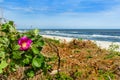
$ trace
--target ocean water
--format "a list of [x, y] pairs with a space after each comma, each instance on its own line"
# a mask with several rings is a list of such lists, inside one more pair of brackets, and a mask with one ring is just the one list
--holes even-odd
[[40, 32], [41, 35], [45, 35], [58, 36], [66, 37], [75, 38], [79, 38], [91, 40], [105, 41], [116, 42], [120, 42], [120, 29], [41, 29]]

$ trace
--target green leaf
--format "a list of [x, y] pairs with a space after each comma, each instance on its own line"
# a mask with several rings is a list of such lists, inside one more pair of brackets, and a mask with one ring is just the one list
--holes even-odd
[[0, 73], [3, 73], [2, 69], [0, 67]]
[[40, 52], [38, 49], [33, 46], [32, 45], [32, 50], [34, 54], [39, 54]]
[[5, 52], [2, 52], [1, 50], [0, 54], [0, 58], [3, 58], [1, 59], [5, 58]]
[[27, 74], [27, 76], [32, 77], [34, 76], [34, 71], [30, 70]]
[[8, 31], [7, 28], [8, 30], [8, 25], [7, 24], [3, 24], [1, 27], [3, 32], [7, 32]]
[[14, 22], [13, 21], [9, 21], [9, 24], [13, 26], [14, 24]]
[[10, 37], [11, 40], [14, 41], [15, 41], [16, 38], [14, 34], [11, 34]]
[[2, 43], [6, 43], [5, 44], [9, 42], [9, 39], [7, 38], [3, 38]]
[[1, 47], [4, 45], [0, 44], [0, 48]]
[[26, 58], [32, 59], [32, 55], [30, 54], [25, 55]]
[[9, 30], [10, 32], [14, 32], [15, 31], [15, 27], [11, 25], [9, 25]]
[[42, 41], [38, 41], [36, 44], [41, 47], [44, 45], [44, 41], [40, 40]]
[[1, 60], [0, 69], [0, 73], [2, 73], [2, 69], [6, 67], [7, 67], [8, 64], [7, 63], [4, 59], [2, 62]]
[[25, 64], [29, 64], [30, 61], [29, 58], [27, 58], [23, 60], [24, 65]]
[[35, 67], [41, 67], [42, 62], [40, 58], [33, 58], [32, 62], [32, 66]]
[[20, 46], [19, 45], [15, 45], [13, 48], [13, 50], [19, 50]]
[[11, 71], [16, 71], [16, 68], [13, 68], [12, 66]]
[[13, 59], [20, 59], [21, 57], [21, 56], [20, 52], [14, 52], [12, 53], [13, 55]]
[[4, 61], [1, 61], [0, 68], [4, 68], [8, 65], [6, 61], [2, 60]]
[[34, 37], [32, 37], [31, 40], [33, 41], [37, 38]]

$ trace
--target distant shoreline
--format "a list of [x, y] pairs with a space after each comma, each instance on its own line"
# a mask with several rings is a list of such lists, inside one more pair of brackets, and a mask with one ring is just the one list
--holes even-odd
[[[120, 30], [116, 29], [118, 30], [115, 29], [114, 30], [112, 29], [106, 29], [108, 30], [104, 29], [106, 30], [100, 29], [93, 29], [95, 30], [91, 29], [43, 29], [45, 30], [41, 29], [40, 30], [39, 34], [42, 35], [58, 36], [64, 37], [75, 38], [80, 38], [89, 40], [102, 41], [118, 42], [120, 42]], [[26, 29], [22, 30], [17, 30], [20, 32], [24, 32], [29, 30], [30, 29]]]
[[[106, 41], [102, 41], [90, 40], [93, 42], [96, 44], [98, 44], [96, 45], [102, 49], [109, 49], [109, 46], [113, 44], [116, 45], [118, 45], [119, 47], [119, 49], [116, 51], [119, 51], [120, 53], [120, 46], [120, 42], [112, 42]], [[74, 39], [78, 39], [76, 38], [71, 38], [58, 36], [45, 35], [41, 35], [44, 36], [42, 37], [49, 38], [57, 40], [60, 40], [61, 42], [64, 41], [69, 42]]]

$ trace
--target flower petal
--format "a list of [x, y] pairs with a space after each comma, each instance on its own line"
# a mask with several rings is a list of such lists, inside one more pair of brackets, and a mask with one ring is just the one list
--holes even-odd
[[[28, 50], [31, 46], [32, 40], [28, 38], [25, 36], [23, 37], [21, 37], [18, 41], [19, 46], [20, 44], [20, 50]], [[23, 46], [23, 43], [26, 43], [26, 46]]]

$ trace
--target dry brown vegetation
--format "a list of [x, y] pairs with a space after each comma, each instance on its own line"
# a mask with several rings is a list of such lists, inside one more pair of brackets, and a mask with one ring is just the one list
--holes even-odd
[[[71, 77], [68, 79], [64, 79], [67, 80], [71, 79], [76, 80], [120, 80], [120, 53], [118, 52], [113, 51], [112, 53], [104, 49], [101, 49], [95, 44], [89, 40], [85, 41], [79, 40], [74, 40], [68, 43], [64, 42], [63, 43], [59, 43], [52, 41], [50, 41], [57, 45], [57, 47], [59, 50], [60, 57], [61, 59], [60, 64], [61, 62], [60, 69], [60, 73], [65, 75], [67, 77]], [[52, 47], [46, 44], [44, 47], [42, 52], [46, 55], [50, 57], [56, 56], [55, 50], [56, 49]], [[54, 60], [53, 63], [51, 63], [53, 67], [53, 70], [56, 70], [57, 68], [57, 60]]]
[[[52, 66], [51, 72], [58, 69], [58, 56], [56, 52], [58, 51], [60, 58], [60, 64], [59, 68], [60, 70], [60, 74], [61, 78], [58, 80], [120, 80], [120, 53], [118, 52], [113, 51], [111, 52], [107, 50], [99, 48], [98, 46], [89, 40], [84, 41], [82, 40], [74, 40], [68, 43], [66, 42], [60, 43], [59, 41], [50, 39], [45, 40], [46, 43], [42, 50], [42, 53], [48, 58], [49, 62]], [[42, 74], [38, 74], [38, 75], [31, 79], [27, 79], [28, 80], [57, 80], [56, 78], [56, 74], [55, 74], [44, 76]], [[23, 73], [24, 69], [22, 68], [23, 69], [19, 69], [15, 72], [10, 74], [8, 78], [8, 80], [10, 80], [14, 78], [14, 80], [21, 80], [23, 75], [24, 75]], [[26, 79], [22, 79], [25, 80], [27, 80]]]

